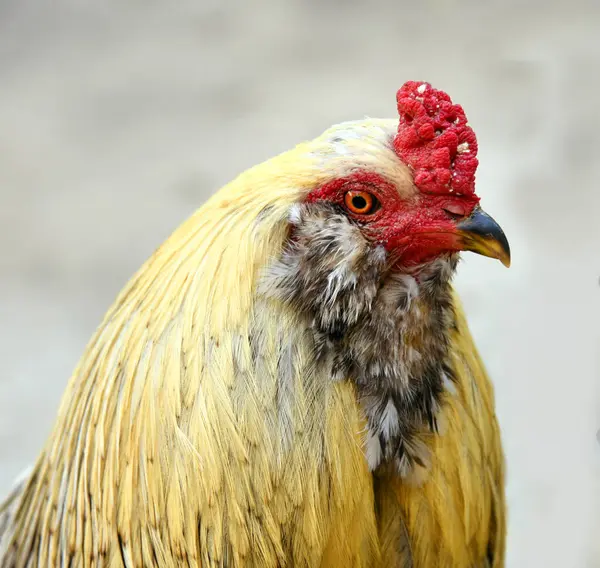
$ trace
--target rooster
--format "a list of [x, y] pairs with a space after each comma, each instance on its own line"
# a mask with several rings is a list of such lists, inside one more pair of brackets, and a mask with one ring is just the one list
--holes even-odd
[[451, 286], [460, 251], [471, 251], [510, 263], [509, 245], [499, 225], [481, 209], [474, 187], [478, 144], [461, 106], [427, 83], [409, 81], [397, 92], [398, 119], [349, 122], [332, 127], [322, 135], [249, 170], [216, 193], [154, 253], [121, 292], [88, 345], [65, 390], [54, 429], [35, 465], [16, 485], [0, 509], [0, 566], [5, 567], [55, 566], [352, 567], [502, 567], [505, 537], [504, 462], [492, 387], [472, 339], [459, 300]]

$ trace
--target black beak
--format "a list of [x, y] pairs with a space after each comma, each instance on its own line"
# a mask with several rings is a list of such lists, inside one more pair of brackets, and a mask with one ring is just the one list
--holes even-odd
[[500, 226], [486, 213], [477, 205], [470, 216], [457, 224], [457, 233], [459, 237], [462, 250], [471, 251], [489, 257], [499, 259], [506, 267], [510, 267], [510, 249], [508, 241]]

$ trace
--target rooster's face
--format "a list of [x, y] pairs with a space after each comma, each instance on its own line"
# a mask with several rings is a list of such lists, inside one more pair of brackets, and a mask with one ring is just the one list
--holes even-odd
[[[404, 85], [397, 95], [400, 120], [395, 134], [384, 133], [379, 142], [361, 140], [361, 125], [357, 129], [339, 128], [332, 131], [331, 145], [337, 148], [347, 161], [356, 160], [343, 174], [308, 194], [308, 203], [327, 202], [345, 214], [361, 231], [367, 241], [384, 247], [394, 267], [409, 269], [425, 264], [441, 256], [463, 251], [471, 251], [501, 260], [507, 267], [510, 263], [509, 244], [500, 226], [479, 207], [479, 199], [474, 190], [475, 173], [477, 166], [477, 141], [461, 107], [453, 104], [448, 96], [424, 83], [410, 82]], [[353, 147], [363, 152], [357, 160], [353, 154]]]

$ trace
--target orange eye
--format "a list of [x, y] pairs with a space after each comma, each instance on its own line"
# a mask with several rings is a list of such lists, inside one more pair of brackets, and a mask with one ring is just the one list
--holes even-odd
[[344, 202], [345, 200], [345, 205], [350, 212], [360, 215], [366, 215], [372, 213], [377, 209], [379, 202], [371, 193], [364, 191], [348, 191], [345, 195]]

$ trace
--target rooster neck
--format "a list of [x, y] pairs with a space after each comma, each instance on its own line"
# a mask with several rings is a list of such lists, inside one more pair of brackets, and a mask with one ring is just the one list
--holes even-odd
[[444, 391], [453, 377], [448, 360], [449, 335], [454, 323], [450, 282], [456, 263], [456, 258], [437, 259], [422, 270], [419, 279], [405, 274], [392, 274], [384, 279], [371, 309], [332, 347], [341, 363], [337, 375], [343, 374], [352, 378], [356, 385], [360, 401], [367, 419], [366, 458], [372, 471], [385, 464], [393, 464], [401, 475], [407, 476], [427, 468], [428, 458], [426, 447], [417, 440], [417, 433], [425, 431], [438, 432], [438, 413]]
[[344, 215], [330, 206], [313, 204], [293, 211], [292, 222], [295, 226], [292, 239], [280, 258], [271, 268], [262, 284], [263, 290], [290, 304], [307, 317], [315, 339], [317, 363], [328, 367], [333, 380], [353, 380], [368, 426], [365, 454], [371, 470], [392, 465], [403, 476], [412, 476], [427, 468], [427, 451], [425, 445], [419, 442], [417, 434], [424, 431], [437, 431], [437, 414], [445, 389], [452, 377], [448, 356], [449, 335], [454, 324], [450, 281], [457, 264], [456, 254], [436, 259], [412, 274], [390, 271], [385, 250], [366, 241], [359, 228]]

